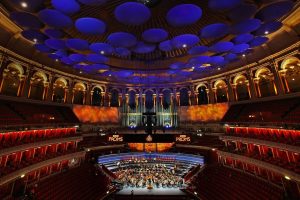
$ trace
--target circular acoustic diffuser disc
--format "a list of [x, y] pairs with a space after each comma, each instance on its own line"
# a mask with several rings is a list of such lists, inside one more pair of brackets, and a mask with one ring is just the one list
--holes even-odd
[[182, 34], [184, 35], [180, 35], [175, 37], [171, 40], [171, 44], [176, 48], [188, 48], [192, 47], [197, 44], [200, 40], [198, 36], [191, 34]]
[[156, 47], [156, 45], [152, 44], [147, 44], [143, 42], [138, 42], [136, 46], [131, 50], [136, 53], [141, 54], [149, 53], [154, 51]]
[[92, 6], [105, 4], [107, 1], [108, 0], [77, 0], [83, 4]]
[[110, 45], [106, 43], [94, 43], [90, 45], [90, 50], [94, 52], [95, 53], [101, 54], [104, 55], [110, 55], [114, 52], [114, 48]]
[[193, 55], [198, 55], [204, 53], [208, 51], [208, 47], [206, 46], [196, 46], [192, 48], [188, 51], [188, 54]]
[[115, 32], [110, 34], [107, 39], [108, 43], [109, 43], [113, 46], [118, 47], [123, 47], [127, 48], [132, 47], [136, 45], [137, 41], [136, 37], [132, 34], [125, 32]]
[[233, 47], [234, 46], [232, 42], [223, 41], [219, 41], [221, 42], [218, 42], [211, 46], [209, 50], [214, 52], [219, 53], [230, 51]]
[[21, 32], [21, 35], [25, 38], [33, 42], [38, 43], [43, 43], [47, 38], [48, 40], [48, 37], [39, 31], [37, 30], [27, 29], [29, 30], [25, 30]]
[[232, 34], [242, 34], [251, 32], [257, 30], [261, 25], [261, 21], [257, 19], [249, 19], [235, 24], [231, 26], [233, 27], [231, 29]]
[[76, 0], [52, 0], [51, 2], [53, 7], [57, 10], [58, 10], [64, 13], [65, 14], [70, 15], [74, 14], [80, 10], [80, 6], [77, 2]]
[[255, 37], [253, 35], [249, 33], [247, 33], [239, 35], [232, 39], [232, 41], [236, 44], [248, 43], [250, 41]]
[[[23, 10], [27, 12], [35, 13], [44, 8], [44, 0], [32, 0], [28, 1], [20, 0], [9, 0], [9, 3], [13, 3], [11, 4], [15, 7], [13, 8], [17, 8], [17, 10]], [[24, 2], [28, 3], [27, 7], [24, 7], [22, 6]]]
[[85, 55], [81, 54], [71, 54], [70, 56], [69, 54], [69, 59], [73, 61], [74, 62], [79, 63], [80, 62], [84, 62], [85, 60]]
[[229, 10], [234, 8], [239, 5], [242, 1], [240, 0], [209, 0], [208, 6], [213, 10], [221, 11], [222, 10]]
[[209, 60], [210, 64], [215, 65], [222, 65], [223, 61], [224, 61], [224, 57], [220, 56], [211, 56], [210, 58], [210, 62]]
[[82, 39], [74, 38], [70, 39], [67, 39], [66, 42], [66, 46], [71, 49], [76, 50], [82, 51], [85, 50], [89, 49], [89, 45], [87, 41]]
[[170, 65], [169, 66], [170, 69], [174, 70], [181, 69], [185, 67], [185, 63], [181, 62], [177, 62], [173, 63]]
[[58, 39], [63, 37], [64, 35], [65, 34], [61, 31], [57, 29], [47, 28], [49, 29], [45, 29], [44, 32], [47, 36], [51, 38], [55, 38]]
[[142, 3], [130, 2], [126, 2], [116, 7], [116, 8], [114, 11], [115, 18], [120, 22], [126, 25], [141, 25], [148, 21], [149, 20], [151, 16], [151, 12], [149, 8], [143, 4]]
[[99, 35], [103, 34], [106, 30], [106, 24], [102, 21], [99, 19], [88, 17], [83, 17], [85, 18], [80, 18], [76, 20], [75, 25], [76, 29], [80, 32], [84, 34], [93, 35]]
[[200, 32], [200, 34], [201, 38], [217, 38], [222, 37], [229, 33], [229, 26], [223, 23], [214, 23], [216, 24], [211, 24], [204, 27]]
[[238, 56], [236, 54], [232, 53], [229, 53], [225, 55], [224, 58], [225, 60], [229, 61], [233, 61], [238, 59]]
[[86, 56], [86, 60], [93, 63], [106, 63], [108, 60], [108, 58], [102, 55], [98, 54], [90, 54]]
[[230, 10], [228, 16], [231, 20], [232, 21], [236, 23], [239, 22], [252, 18], [255, 14], [257, 10], [257, 9], [256, 5], [252, 4], [248, 4], [244, 3], [246, 4], [241, 4], [232, 10]]
[[282, 23], [277, 21], [273, 21], [275, 22], [268, 22], [264, 24], [262, 24], [260, 28], [257, 30], [256, 30], [254, 34], [257, 36], [266, 35], [267, 35], [274, 32], [278, 30], [282, 27]]
[[143, 40], [145, 40], [147, 42], [153, 43], [157, 43], [163, 41], [168, 38], [168, 32], [166, 30], [158, 28], [151, 28], [153, 29], [149, 29], [143, 32], [142, 35]]
[[14, 22], [20, 26], [24, 27], [22, 28], [27, 28], [38, 29], [42, 28], [44, 25], [36, 16], [26, 12], [12, 12], [10, 15], [10, 17]]
[[234, 46], [231, 50], [231, 52], [237, 54], [245, 52], [249, 47], [249, 45], [247, 44], [238, 44]]
[[131, 51], [126, 48], [120, 47], [118, 48], [116, 48], [115, 51], [116, 54], [122, 57], [126, 57], [131, 55]]
[[180, 4], [170, 9], [167, 14], [166, 18], [168, 23], [172, 26], [176, 27], [180, 27], [194, 24], [195, 23], [200, 19], [202, 15], [202, 11], [201, 8], [196, 5], [192, 4]]
[[159, 49], [162, 51], [169, 51], [173, 50], [173, 47], [170, 40], [168, 40], [161, 42], [159, 45]]
[[76, 63], [74, 62], [73, 61], [68, 58], [70, 57], [64, 57], [60, 58], [60, 61], [65, 64], [68, 65], [72, 65]]
[[46, 24], [51, 27], [60, 28], [67, 28], [72, 27], [73, 23], [71, 18], [69, 16], [65, 15], [62, 13], [56, 10], [50, 9], [44, 9], [39, 12], [38, 15], [41, 20], [42, 21]]
[[194, 65], [198, 65], [205, 64], [210, 62], [210, 57], [208, 56], [199, 56], [191, 58], [190, 58], [188, 62], [190, 64]]
[[257, 18], [265, 22], [275, 21], [276, 20], [280, 18], [292, 10], [294, 3], [293, 2], [289, 0], [284, 0], [286, 1], [274, 1], [274, 3], [269, 4], [261, 9], [259, 11], [256, 15], [256, 19]]
[[57, 50], [62, 50], [66, 49], [65, 41], [60, 39], [47, 39], [45, 42], [46, 45], [51, 48]]
[[61, 58], [64, 57], [65, 57], [69, 56], [68, 55], [66, 51], [64, 50], [58, 50], [53, 53]]
[[52, 49], [47, 46], [43, 44], [36, 44], [34, 45], [37, 50], [44, 53], [52, 53], [53, 51], [53, 49]]
[[261, 45], [267, 42], [268, 40], [268, 38], [267, 37], [259, 36], [257, 37], [256, 37], [252, 40], [249, 42], [250, 47], [256, 47]]

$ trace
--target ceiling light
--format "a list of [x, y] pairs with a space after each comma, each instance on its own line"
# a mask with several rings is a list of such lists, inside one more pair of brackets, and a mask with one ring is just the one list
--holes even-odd
[[25, 174], [23, 174], [19, 177], [24, 178], [25, 176]]
[[295, 79], [296, 78], [292, 78], [293, 82]]
[[55, 59], [56, 62], [58, 62], [58, 59]]
[[219, 68], [218, 66], [217, 70], [221, 70], [220, 66]]
[[267, 31], [263, 32], [266, 34], [269, 34], [269, 32]]
[[25, 2], [22, 2], [20, 3], [23, 8], [27, 8], [28, 6], [29, 5]]
[[247, 55], [243, 54], [241, 55], [244, 57]]
[[182, 47], [185, 48], [188, 46], [185, 44], [183, 44]]
[[197, 192], [194, 192], [195, 195], [197, 195]]
[[37, 39], [35, 38], [33, 40], [35, 44], [37, 41]]
[[111, 74], [108, 75], [111, 76]]
[[100, 50], [100, 54], [102, 54], [102, 55], [106, 53], [102, 50], [101, 52]]
[[192, 69], [193, 70], [196, 68], [193, 66]]
[[82, 71], [78, 72], [81, 74], [82, 74]]
[[285, 179], [290, 180], [290, 177], [289, 176], [285, 176]]

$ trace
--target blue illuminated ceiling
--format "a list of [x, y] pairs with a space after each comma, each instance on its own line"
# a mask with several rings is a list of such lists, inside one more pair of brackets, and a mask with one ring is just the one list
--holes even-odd
[[[154, 0], [141, 0], [131, 1], [119, 0], [113, 1], [103, 0], [5, 0], [2, 2], [10, 12], [10, 18], [23, 29], [21, 34], [24, 38], [33, 42], [36, 50], [59, 62], [72, 68], [83, 74], [85, 73], [131, 83], [148, 83], [178, 81], [196, 78], [203, 74], [208, 74], [216, 70], [225, 69], [229, 64], [250, 54], [259, 46], [269, 41], [268, 35], [275, 32], [282, 27], [281, 19], [293, 9], [293, 2], [289, 0], [275, 1], [269, 1], [265, 4], [247, 0], [218, 0], [188, 1], [174, 0], [170, 1]], [[169, 63], [158, 67], [158, 63]]]

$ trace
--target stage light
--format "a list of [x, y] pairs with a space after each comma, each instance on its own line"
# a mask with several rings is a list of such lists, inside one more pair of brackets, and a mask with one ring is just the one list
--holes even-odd
[[100, 54], [104, 55], [106, 53], [103, 51], [104, 50], [100, 51]]
[[288, 176], [284, 176], [285, 179], [290, 180], [290, 177]]
[[197, 195], [197, 192], [194, 192], [195, 195]]
[[267, 31], [263, 32], [266, 34], [269, 34], [269, 32]]
[[188, 46], [185, 44], [183, 44], [182, 47], [185, 48]]
[[81, 74], [82, 74], [82, 71], [78, 72]]
[[213, 148], [210, 150], [214, 151], [217, 149]]
[[25, 174], [23, 174], [19, 177], [22, 178], [26, 177], [25, 176]]
[[37, 41], [37, 39], [35, 38], [33, 40], [35, 44]]
[[245, 57], [247, 55], [244, 54], [241, 56]]
[[22, 2], [20, 3], [23, 8], [27, 8], [28, 6], [29, 5], [25, 2]]

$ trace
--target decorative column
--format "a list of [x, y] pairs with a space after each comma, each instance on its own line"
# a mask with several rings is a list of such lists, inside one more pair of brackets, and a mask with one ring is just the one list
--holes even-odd
[[249, 96], [252, 99], [254, 99], [258, 97], [258, 92], [257, 94], [256, 86], [253, 79], [252, 72], [248, 70], [246, 73], [246, 76], [248, 80]]
[[191, 102], [191, 91], [188, 91], [188, 105], [191, 106], [192, 105]]
[[145, 101], [146, 103], [146, 94], [142, 94], [142, 103], [143, 101], [142, 105], [142, 109], [143, 111], [141, 112], [145, 112], [146, 110]]
[[3, 85], [5, 80], [7, 76], [7, 72], [3, 71], [2, 77], [0, 85], [0, 93], [2, 93]]
[[68, 93], [67, 91], [66, 103], [70, 103], [71, 104], [73, 103], [74, 95], [74, 89], [73, 89], [75, 85], [75, 82], [74, 82], [70, 80], [69, 79]]
[[156, 112], [156, 94], [154, 92], [153, 97], [153, 102], [154, 112]]
[[214, 103], [218, 103], [217, 94], [217, 88], [212, 88], [212, 92], [214, 96], [214, 97], [213, 100], [214, 98]]
[[227, 88], [227, 92], [228, 102], [236, 101], [235, 100], [234, 93], [231, 82], [230, 78], [227, 78], [226, 80]]
[[101, 101], [100, 106], [105, 106], [105, 92], [102, 91], [101, 94]]
[[82, 104], [85, 105], [86, 104], [86, 100], [87, 90], [84, 90], [82, 91], [83, 95], [83, 99]]
[[21, 94], [21, 90], [22, 88], [25, 83], [25, 76], [23, 75], [19, 75], [19, 83], [17, 93], [18, 98]]
[[180, 106], [180, 92], [176, 92], [176, 98], [177, 106]]
[[254, 78], [253, 80], [256, 91], [257, 97], [260, 98], [261, 97], [261, 93], [259, 83], [259, 78]]
[[91, 101], [92, 103], [91, 98], [91, 84], [87, 84], [86, 86], [85, 97], [85, 104], [87, 105], [91, 105]]
[[194, 92], [194, 97], [196, 106], [197, 105], [199, 105], [199, 98], [198, 100], [199, 93], [198, 92]]
[[[68, 93], [69, 91], [68, 87], [63, 88], [64, 90], [64, 103], [67, 103], [68, 98], [66, 97], [68, 97]], [[52, 96], [52, 98], [53, 98], [53, 97]]]
[[118, 104], [119, 108], [123, 103], [122, 101], [123, 97], [122, 99], [122, 94], [118, 94]]
[[55, 79], [54, 78], [52, 75], [49, 75], [48, 81], [49, 79], [48, 91], [45, 99], [48, 101], [53, 101], [54, 89], [55, 89], [54, 82]]
[[208, 99], [210, 104], [212, 104], [216, 102], [215, 99], [215, 93], [213, 89], [213, 83], [211, 82], [209, 82], [208, 85], [207, 93], [209, 98]]
[[44, 83], [43, 93], [42, 100], [48, 100], [46, 99], [48, 94], [49, 88], [49, 82], [44, 82], [43, 85]]
[[231, 84], [232, 92], [233, 90], [234, 101], [238, 101], [238, 97], [237, 88], [237, 84]]
[[26, 72], [24, 83], [22, 87], [21, 88], [20, 96], [25, 97], [31, 96], [29, 94], [29, 92], [30, 88], [31, 90], [30, 86], [31, 88], [31, 79], [34, 73], [34, 71], [30, 69], [27, 69], [27, 74]]
[[275, 93], [279, 94], [280, 95], [284, 95], [285, 91], [284, 93], [284, 89], [282, 81], [279, 75], [278, 68], [278, 67], [276, 63], [272, 63], [271, 66], [271, 72], [273, 73], [274, 79], [274, 87]]
[[288, 70], [284, 69], [286, 70], [282, 70], [278, 72], [279, 74], [280, 80], [281, 80], [285, 90], [285, 93], [290, 93], [290, 90], [289, 85], [286, 78], [286, 71]]
[[109, 91], [108, 96], [108, 107], [112, 106], [111, 105], [111, 93]]
[[[248, 80], [245, 81], [247, 87], [247, 91], [248, 93], [249, 99], [252, 99], [251, 90], [250, 92], [251, 88], [250, 90], [250, 84]], [[254, 96], [256, 95], [254, 94], [253, 94]], [[254, 90], [254, 92], [255, 92], [255, 91]]]
[[[27, 98], [30, 98], [31, 94], [32, 84], [33, 84], [33, 80], [30, 80], [29, 84], [28, 95], [27, 93]], [[19, 88], [20, 86], [21, 85], [19, 82]], [[19, 90], [18, 88], [18, 93], [19, 91]]]
[[90, 92], [90, 105], [93, 105], [93, 97], [94, 91], [92, 89]]

